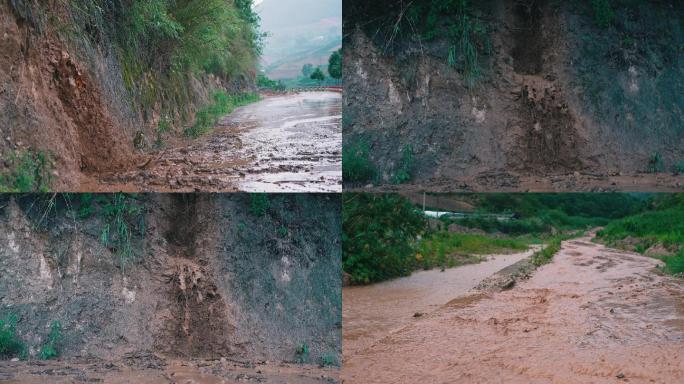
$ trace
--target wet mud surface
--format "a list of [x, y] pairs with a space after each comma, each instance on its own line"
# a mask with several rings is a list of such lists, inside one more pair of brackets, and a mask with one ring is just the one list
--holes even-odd
[[642, 173], [631, 175], [572, 172], [574, 173], [539, 176], [520, 175], [507, 172], [485, 172], [472, 177], [464, 177], [451, 180], [441, 179], [435, 179], [417, 184], [395, 186], [387, 185], [350, 188], [348, 190], [381, 191], [403, 191], [407, 192], [429, 190], [435, 192], [566, 192], [570, 191], [579, 192], [639, 192], [647, 190], [653, 192], [681, 192], [684, 188], [684, 175]]
[[529, 280], [521, 282], [512, 289], [494, 293], [475, 292], [458, 297], [436, 311], [426, 315], [364, 348], [346, 356], [342, 377], [344, 383], [413, 383], [417, 382], [458, 383], [672, 383], [684, 381], [684, 295], [684, 281], [659, 274], [653, 269], [661, 262], [637, 254], [615, 250], [591, 242], [589, 237], [564, 242], [561, 250], [551, 263], [539, 268]]
[[166, 148], [146, 156], [132, 169], [126, 172], [102, 174], [95, 179], [85, 179], [81, 184], [81, 189], [91, 191], [157, 191], [161, 192], [224, 191], [269, 192], [341, 192], [341, 95], [337, 92], [301, 92], [280, 96], [266, 96], [259, 102], [238, 108], [230, 115], [221, 118], [213, 131], [191, 142], [184, 141], [168, 142]]
[[447, 269], [443, 273], [438, 269], [415, 272], [410, 276], [367, 286], [347, 287], [343, 288], [343, 356], [350, 356], [388, 334], [437, 309], [455, 297], [464, 294], [478, 285], [483, 279], [505, 267], [530, 256], [532, 251], [522, 253], [490, 256], [487, 260], [480, 263]]
[[57, 361], [15, 362], [0, 362], [0, 382], [10, 384], [33, 384], [52, 383], [56, 384], [87, 383], [119, 384], [130, 383], [153, 384], [222, 384], [243, 383], [304, 384], [337, 383], [339, 374], [337, 369], [312, 366], [303, 366], [291, 364], [278, 364], [263, 362], [254, 363], [225, 360], [167, 360], [156, 355], [144, 353], [137, 353], [116, 361], [107, 361], [90, 359]]

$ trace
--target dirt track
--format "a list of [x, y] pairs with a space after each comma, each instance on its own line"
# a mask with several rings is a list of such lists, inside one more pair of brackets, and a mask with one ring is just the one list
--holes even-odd
[[120, 173], [106, 173], [99, 175], [97, 180], [86, 179], [82, 182], [81, 189], [91, 191], [132, 191], [185, 192], [200, 191], [297, 192], [341, 192], [341, 95], [336, 92], [302, 92], [280, 96], [267, 96], [259, 102], [236, 109], [233, 114], [223, 117], [211, 133], [190, 142], [185, 141], [169, 142], [166, 148], [153, 153], [140, 160], [135, 169]]
[[147, 384], [226, 384], [252, 382], [256, 383], [301, 384], [332, 383], [337, 382], [338, 373], [336, 369], [282, 364], [253, 363], [213, 360], [193, 360], [189, 361], [167, 360], [152, 354], [142, 354], [116, 361], [85, 360], [51, 361], [47, 362], [41, 361], [31, 363], [23, 362], [0, 362], [0, 382], [10, 384], [20, 383], [31, 384], [48, 383], [63, 384], [81, 382], [95, 382], [107, 384], [142, 383]]
[[590, 242], [590, 237], [564, 242], [562, 249], [550, 264], [542, 267], [528, 280], [507, 291], [495, 293], [474, 292], [469, 295], [456, 298], [436, 311], [345, 358], [342, 378], [345, 383], [502, 383], [667, 383], [684, 382], [684, 287], [682, 280], [660, 275], [652, 270], [659, 261], [635, 254], [611, 249]]

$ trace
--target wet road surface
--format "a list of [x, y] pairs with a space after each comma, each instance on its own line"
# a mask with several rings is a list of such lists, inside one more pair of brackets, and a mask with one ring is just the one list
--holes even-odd
[[684, 281], [654, 272], [654, 267], [661, 262], [637, 254], [610, 249], [591, 242], [589, 237], [563, 242], [562, 248], [551, 263], [539, 268], [530, 279], [520, 283], [510, 290], [494, 293], [475, 293], [458, 297], [436, 311], [415, 321], [345, 358], [342, 378], [345, 383], [619, 383], [684, 383], [684, 304]]
[[130, 171], [99, 175], [96, 180], [84, 180], [80, 189], [91, 191], [132, 191], [183, 192], [201, 191], [294, 192], [341, 192], [341, 94], [337, 92], [302, 92], [293, 94], [264, 97], [261, 101], [238, 108], [232, 114], [222, 118], [212, 132], [192, 141], [169, 142], [166, 148], [145, 156]]

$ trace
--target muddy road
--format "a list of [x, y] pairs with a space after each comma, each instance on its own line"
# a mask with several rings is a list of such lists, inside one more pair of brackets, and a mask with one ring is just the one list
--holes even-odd
[[344, 190], [371, 192], [420, 192], [427, 190], [434, 192], [532, 192], [536, 193], [551, 192], [636, 192], [645, 191], [669, 193], [684, 191], [684, 175], [675, 175], [667, 173], [637, 173], [628, 175], [620, 173], [599, 173], [577, 172], [561, 174], [533, 176], [504, 172], [485, 172], [475, 176], [452, 179], [443, 179], [437, 178], [414, 184], [396, 185], [381, 185], [370, 187], [350, 186]]
[[533, 250], [521, 253], [488, 256], [486, 261], [476, 264], [465, 265], [460, 267], [447, 269], [443, 272], [438, 269], [415, 272], [410, 276], [367, 286], [343, 287], [343, 356], [350, 356], [393, 331], [435, 310], [453, 298], [463, 294], [474, 288], [482, 280], [505, 267], [530, 256]]
[[127, 191], [190, 192], [195, 191], [300, 192], [341, 192], [341, 93], [326, 92], [305, 92], [275, 96], [264, 96], [261, 101], [237, 109], [230, 115], [222, 117], [212, 132], [192, 141], [178, 139], [167, 142], [165, 148], [141, 157], [131, 169], [121, 172], [98, 175], [96, 179], [86, 178], [81, 182], [81, 189], [91, 191]]
[[151, 384], [223, 384], [246, 383], [293, 384], [317, 384], [338, 382], [338, 369], [284, 364], [239, 362], [226, 360], [168, 360], [152, 354], [138, 354], [116, 361], [88, 360], [79, 360], [20, 362], [0, 362], [0, 382], [8, 384], [40, 384], [44, 383], [65, 384], [94, 382], [106, 384], [126, 384], [130, 383]]
[[590, 236], [565, 242], [551, 263], [539, 268], [530, 279], [519, 283], [510, 290], [493, 293], [471, 291], [468, 295], [458, 296], [437, 310], [421, 317], [368, 346], [345, 356], [342, 378], [344, 383], [413, 383], [421, 381], [435, 383], [667, 383], [684, 382], [684, 286], [684, 281], [657, 273], [653, 269], [661, 262], [637, 254], [610, 249], [590, 241]]

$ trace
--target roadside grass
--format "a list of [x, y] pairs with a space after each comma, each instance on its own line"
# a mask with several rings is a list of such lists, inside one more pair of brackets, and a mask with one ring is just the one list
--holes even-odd
[[223, 116], [231, 113], [238, 107], [250, 104], [260, 100], [260, 95], [249, 93], [234, 95], [229, 95], [222, 91], [217, 91], [212, 95], [213, 103], [198, 110], [195, 117], [195, 123], [184, 131], [184, 134], [189, 137], [196, 138], [210, 131], [217, 123], [219, 118]]
[[464, 264], [475, 263], [481, 261], [480, 255], [520, 252], [528, 249], [528, 244], [517, 239], [509, 238], [498, 238], [475, 234], [453, 233], [441, 231], [418, 241], [416, 248], [416, 268], [430, 269], [438, 266], [449, 268]]
[[45, 192], [49, 191], [52, 181], [52, 170], [54, 166], [52, 158], [47, 152], [41, 151], [35, 152], [28, 150], [19, 150], [10, 153], [6, 161], [9, 170], [3, 174], [0, 174], [0, 192]]
[[531, 263], [536, 266], [540, 266], [547, 263], [551, 261], [557, 252], [559, 252], [561, 248], [561, 244], [562, 240], [558, 237], [556, 237], [547, 242], [546, 247], [534, 253], [531, 258]]
[[[644, 254], [652, 247], [656, 245], [661, 245], [668, 251], [669, 255], [652, 255], [664, 261], [666, 265], [665, 272], [673, 274], [684, 274], [684, 205], [676, 204], [666, 208], [650, 211], [611, 222], [602, 230], [597, 233], [597, 237], [609, 245], [626, 248]], [[673, 195], [673, 200], [679, 197]]]

